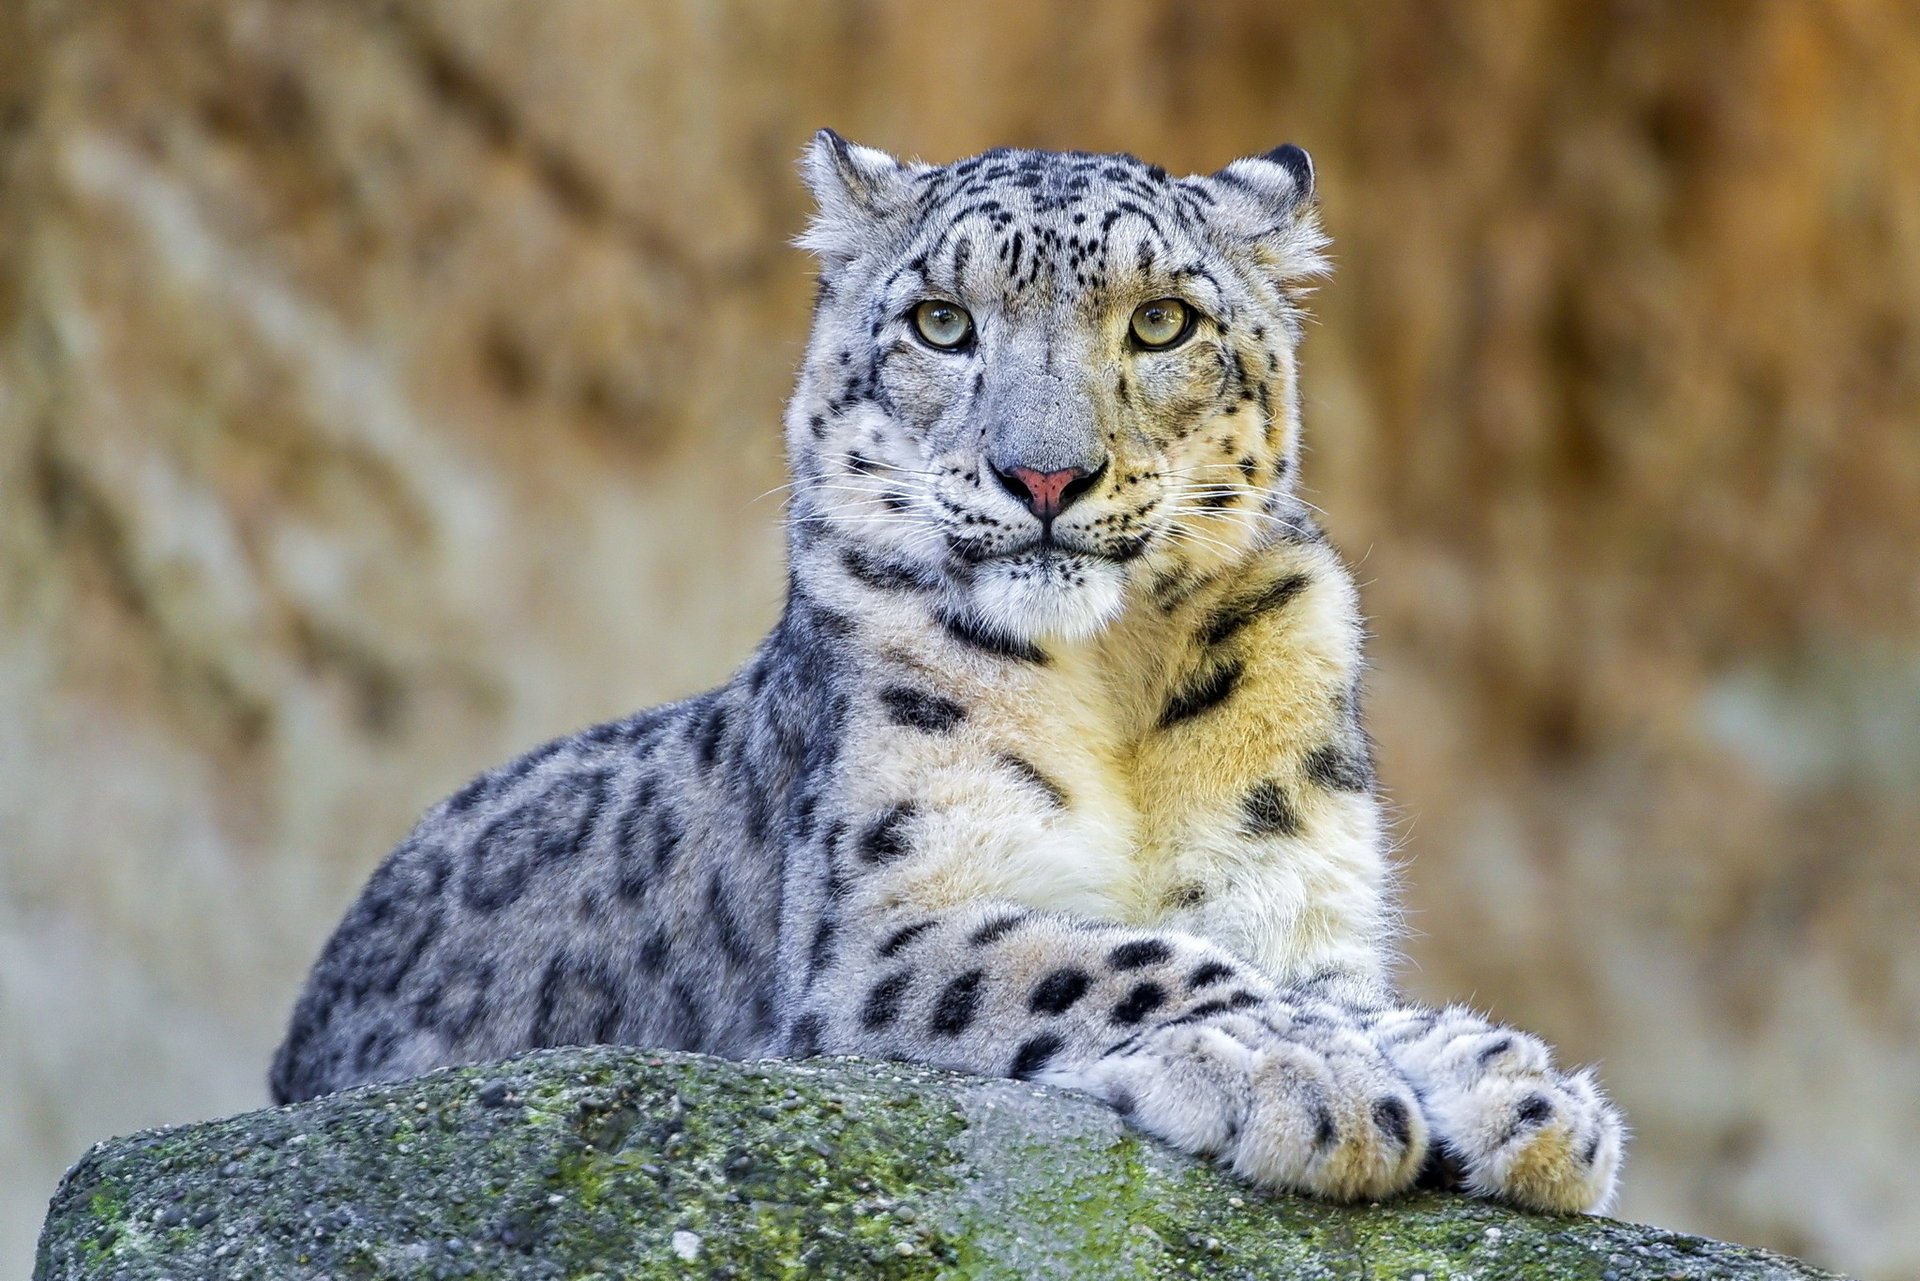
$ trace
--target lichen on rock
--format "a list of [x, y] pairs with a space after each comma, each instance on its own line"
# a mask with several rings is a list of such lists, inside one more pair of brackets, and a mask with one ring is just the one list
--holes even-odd
[[1388, 1205], [1347, 1207], [1259, 1193], [1129, 1130], [1105, 1107], [1055, 1090], [901, 1064], [842, 1059], [742, 1064], [698, 1056], [599, 1047], [552, 1051], [97, 1145], [61, 1182], [41, 1237], [35, 1280], [186, 1278], [1019, 1277], [1505, 1278], [1602, 1280], [1641, 1277], [1803, 1279], [1829, 1275], [1766, 1252], [1601, 1219], [1539, 1217], [1464, 1198], [1427, 1194]]

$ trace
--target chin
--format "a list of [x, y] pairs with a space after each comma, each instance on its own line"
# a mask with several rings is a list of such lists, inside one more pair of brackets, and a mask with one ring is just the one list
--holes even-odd
[[1087, 640], [1101, 632], [1117, 618], [1125, 604], [1126, 573], [1122, 566], [1105, 558], [1054, 550], [1046, 553], [1028, 553], [986, 561], [977, 567], [970, 587], [971, 604], [977, 616], [1013, 637], [1030, 641], [1053, 639], [1071, 643]]

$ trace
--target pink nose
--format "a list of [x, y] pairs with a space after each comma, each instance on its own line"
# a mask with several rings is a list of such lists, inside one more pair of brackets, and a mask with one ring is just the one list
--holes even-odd
[[1083, 469], [1073, 468], [1043, 473], [1025, 466], [1014, 466], [997, 473], [1004, 488], [1023, 503], [1043, 522], [1050, 522], [1091, 487], [1091, 474]]

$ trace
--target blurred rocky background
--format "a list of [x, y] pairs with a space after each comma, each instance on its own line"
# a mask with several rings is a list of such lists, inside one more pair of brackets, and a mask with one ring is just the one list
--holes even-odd
[[1296, 140], [1315, 152], [1339, 265], [1307, 338], [1308, 483], [1358, 570], [1377, 634], [1371, 710], [1410, 865], [1409, 985], [1424, 996], [1469, 997], [1599, 1063], [1636, 1126], [1624, 1215], [1788, 1250], [1875, 1278], [1920, 1271], [1920, 89], [1920, 8], [1895, 0], [1794, 4], [1504, 0], [1353, 5], [1340, 0], [736, 4], [499, 0], [7, 0], [0, 4], [0, 1272], [19, 1273], [59, 1171], [98, 1137], [260, 1105], [263, 1071], [303, 971], [359, 882], [421, 809], [479, 769], [551, 734], [716, 682], [775, 615], [781, 588], [776, 418], [807, 325], [808, 262], [784, 245], [806, 213], [791, 163], [815, 125], [932, 160], [1006, 143], [1130, 150], [1186, 171]]

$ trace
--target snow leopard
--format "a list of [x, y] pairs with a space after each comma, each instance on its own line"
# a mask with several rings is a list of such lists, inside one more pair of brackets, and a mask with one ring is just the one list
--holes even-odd
[[1147, 1133], [1267, 1189], [1362, 1201], [1433, 1183], [1547, 1212], [1599, 1212], [1613, 1198], [1626, 1130], [1590, 1070], [1561, 1070], [1544, 1041], [1461, 1006], [1429, 1009], [1397, 995], [1394, 863], [1361, 702], [1364, 630], [1354, 581], [1298, 491], [1302, 405], [1298, 366], [1307, 295], [1328, 269], [1311, 160], [1291, 144], [1188, 178], [1125, 155], [998, 149], [945, 165], [906, 162], [822, 130], [800, 162], [817, 210], [798, 243], [819, 259], [811, 336], [786, 415], [788, 590], [778, 624], [721, 688], [557, 739], [475, 779], [433, 808], [379, 867], [318, 958], [269, 1075], [279, 1102], [551, 1046], [610, 1042], [747, 1059], [842, 1055], [911, 1061], [1085, 1091]]

